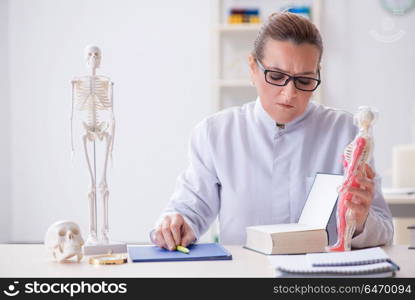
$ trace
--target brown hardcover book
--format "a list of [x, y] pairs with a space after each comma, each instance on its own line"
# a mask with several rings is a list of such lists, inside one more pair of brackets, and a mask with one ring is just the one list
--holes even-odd
[[251, 226], [246, 228], [247, 235], [245, 247], [265, 254], [294, 254], [320, 252], [324, 252], [327, 245], [328, 247], [328, 235], [326, 228], [336, 202], [338, 195], [337, 189], [342, 183], [342, 175], [327, 174], [317, 173], [315, 179], [300, 217], [298, 223]]

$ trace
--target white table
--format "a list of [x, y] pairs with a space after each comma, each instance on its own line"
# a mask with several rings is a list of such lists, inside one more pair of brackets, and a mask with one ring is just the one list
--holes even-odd
[[[232, 254], [234, 260], [226, 261], [205, 261], [142, 263], [128, 263], [123, 265], [97, 266], [90, 265], [85, 257], [80, 263], [71, 263], [61, 264], [54, 261], [43, 245], [11, 244], [0, 244], [0, 253], [2, 258], [0, 262], [0, 277], [11, 277], [15, 278], [22, 277], [273, 277], [274, 273], [268, 262], [267, 256], [245, 249], [240, 246], [225, 246]], [[389, 255], [401, 268], [396, 277], [415, 277], [415, 250], [409, 250], [407, 246], [401, 245], [383, 247]]]

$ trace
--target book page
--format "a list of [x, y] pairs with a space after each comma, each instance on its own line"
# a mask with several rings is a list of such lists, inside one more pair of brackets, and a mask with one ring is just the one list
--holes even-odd
[[302, 212], [298, 223], [302, 224], [313, 225], [321, 229], [325, 229], [336, 202], [338, 195], [337, 189], [341, 186], [343, 179], [342, 175], [329, 174], [317, 173], [311, 189]]
[[247, 227], [247, 229], [251, 228], [254, 229], [271, 234], [273, 233], [288, 232], [306, 231], [311, 230], [320, 230], [321, 228], [311, 225], [295, 223], [289, 223], [285, 224], [263, 225], [253, 226]]

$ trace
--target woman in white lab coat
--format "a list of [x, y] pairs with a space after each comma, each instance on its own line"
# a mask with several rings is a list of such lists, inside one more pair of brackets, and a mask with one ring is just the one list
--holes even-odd
[[[323, 43], [318, 29], [307, 19], [291, 13], [275, 13], [261, 27], [255, 42], [253, 51], [248, 60], [252, 82], [256, 87], [258, 99], [242, 106], [224, 110], [201, 121], [192, 132], [189, 150], [189, 166], [178, 178], [176, 188], [166, 208], [160, 217], [150, 235], [151, 239], [156, 245], [172, 250], [178, 245], [186, 246], [200, 237], [209, 227], [215, 218], [219, 215], [220, 241], [224, 244], [245, 244], [246, 226], [297, 222], [306, 199], [312, 180], [317, 172], [342, 174], [343, 170], [341, 157], [345, 146], [352, 141], [357, 132], [350, 113], [326, 107], [309, 100], [320, 83], [320, 64], [323, 51]], [[373, 172], [373, 161], [367, 167], [367, 176], [358, 176], [361, 187], [347, 190], [355, 196], [348, 204], [356, 216], [357, 228], [352, 241], [352, 247], [365, 247], [391, 243], [393, 232], [391, 214], [381, 194], [380, 179]]]

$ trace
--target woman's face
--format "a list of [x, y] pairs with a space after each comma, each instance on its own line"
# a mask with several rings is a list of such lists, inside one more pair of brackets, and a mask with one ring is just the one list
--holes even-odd
[[[249, 56], [249, 61], [251, 78], [255, 86], [264, 110], [277, 122], [283, 124], [287, 123], [304, 113], [313, 92], [298, 90], [295, 86], [292, 80], [285, 86], [278, 86], [272, 85], [265, 81], [264, 73], [259, 67], [253, 56]], [[320, 50], [315, 46], [308, 43], [297, 45], [289, 41], [277, 41], [269, 38], [264, 45], [264, 56], [261, 62], [265, 69], [279, 71], [294, 76], [302, 76], [318, 79], [318, 73]]]

